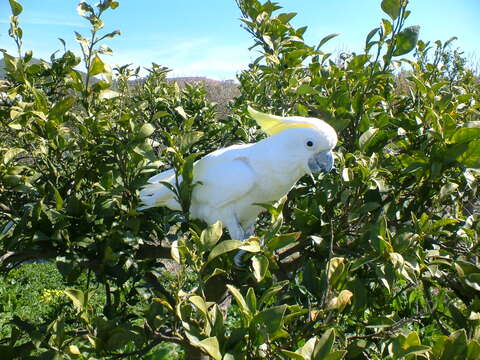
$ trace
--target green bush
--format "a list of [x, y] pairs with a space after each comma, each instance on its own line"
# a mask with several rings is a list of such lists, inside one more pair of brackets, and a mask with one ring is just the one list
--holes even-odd
[[[480, 159], [480, 82], [457, 51], [451, 49], [452, 40], [432, 43], [419, 40], [419, 26], [408, 26], [407, 1], [382, 0], [385, 19], [367, 35], [363, 54], [343, 54], [338, 60], [320, 50], [334, 35], [328, 35], [313, 47], [304, 42], [305, 27], [296, 29], [290, 22], [295, 13], [278, 13], [281, 7], [269, 1], [237, 0], [243, 23], [262, 55], [238, 76], [240, 93], [231, 106], [229, 116], [219, 119], [202, 85], [189, 85], [182, 89], [165, 79], [169, 70], [153, 63], [145, 81], [135, 81], [139, 71], [128, 66], [111, 69], [101, 58], [109, 49], [99, 44], [120, 32], [103, 33], [102, 14], [119, 6], [117, 1], [103, 0], [94, 6], [82, 1], [77, 10], [91, 25], [91, 38], [77, 34], [82, 60], [68, 50], [47, 62], [31, 63], [33, 53], [22, 51], [22, 32], [18, 21], [23, 7], [15, 0], [10, 0], [12, 12], [10, 35], [18, 46], [17, 56], [4, 53], [10, 101], [0, 104], [0, 265], [3, 278], [0, 352], [5, 359], [52, 359], [172, 358], [255, 359], [478, 359], [480, 347], [480, 287], [478, 189]], [[336, 171], [327, 175], [303, 178], [284, 200], [269, 207], [269, 215], [260, 217], [255, 235], [246, 245], [252, 256], [247, 272], [234, 269], [232, 257], [240, 245], [223, 233], [220, 223], [208, 227], [188, 217], [193, 160], [217, 148], [244, 141], [255, 141], [263, 137], [245, 111], [248, 104], [277, 115], [297, 115], [323, 118], [338, 130], [340, 142], [336, 150]], [[175, 212], [160, 208], [138, 213], [138, 190], [151, 174], [173, 166], [184, 179], [177, 195], [185, 211]], [[44, 293], [55, 282], [55, 299], [45, 309], [28, 301], [24, 287], [6, 291], [25, 266], [39, 267], [46, 277], [29, 276], [33, 292]], [[22, 265], [26, 260], [52, 260], [62, 280], [49, 264]], [[398, 66], [404, 66], [402, 88], [398, 87]], [[400, 57], [414, 51], [413, 61]], [[11, 303], [12, 294], [19, 294], [21, 300]], [[75, 70], [82, 62], [86, 73]]]

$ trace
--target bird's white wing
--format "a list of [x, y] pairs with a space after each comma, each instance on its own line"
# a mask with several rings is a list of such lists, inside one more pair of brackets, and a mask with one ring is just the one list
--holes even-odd
[[200, 183], [194, 189], [192, 196], [192, 200], [200, 203], [208, 204], [215, 208], [222, 207], [232, 202], [237, 201], [249, 193], [254, 186], [255, 182], [255, 174], [249, 164], [247, 158], [241, 156], [235, 157], [228, 156], [224, 157], [206, 157], [199, 161], [195, 166], [195, 181]]
[[169, 169], [153, 176], [148, 179], [147, 182], [151, 184], [158, 183], [162, 181], [171, 182], [175, 177], [175, 173], [174, 169]]
[[[140, 192], [140, 198], [142, 201], [142, 206], [138, 208], [139, 211], [147, 209], [152, 207], [165, 206], [173, 210], [181, 210], [181, 206], [176, 199], [174, 193], [161, 182], [167, 182], [175, 186], [176, 179], [174, 169], [169, 169], [154, 176], [148, 179], [148, 183]], [[179, 181], [181, 181], [180, 177]]]

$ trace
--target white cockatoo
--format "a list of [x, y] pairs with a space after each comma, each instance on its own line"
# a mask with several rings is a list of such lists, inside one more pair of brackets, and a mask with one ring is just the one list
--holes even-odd
[[[248, 111], [268, 137], [256, 143], [234, 145], [214, 151], [195, 162], [193, 169], [193, 184], [197, 183], [192, 192], [190, 210], [190, 218], [203, 220], [210, 225], [220, 220], [227, 229], [232, 239], [244, 240], [253, 235], [257, 216], [265, 209], [255, 203], [274, 203], [287, 194], [301, 177], [312, 172], [329, 172], [333, 167], [333, 149], [337, 142], [337, 135], [334, 129], [323, 120], [298, 116], [284, 117], [266, 114], [249, 107]], [[168, 182], [175, 186], [175, 170], [169, 169], [150, 178], [147, 185], [139, 192], [143, 205], [139, 210], [155, 207], [165, 206], [173, 210], [181, 210], [180, 204], [171, 190], [161, 182]], [[243, 254], [239, 251], [234, 259], [236, 265], [241, 267]]]

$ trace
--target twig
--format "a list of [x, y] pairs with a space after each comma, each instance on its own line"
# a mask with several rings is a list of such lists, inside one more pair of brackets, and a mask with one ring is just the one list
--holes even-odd
[[370, 334], [366, 335], [357, 335], [349, 337], [348, 341], [360, 339], [381, 339], [386, 336], [390, 336], [396, 332], [399, 328], [408, 323], [413, 322], [420, 322], [420, 319], [425, 316], [423, 314], [413, 317], [402, 319], [393, 324], [389, 327], [381, 330], [375, 333]]
[[137, 358], [147, 353], [152, 349], [159, 344], [163, 342], [170, 342], [180, 344], [185, 344], [185, 340], [180, 337], [168, 334], [172, 332], [168, 328], [167, 331], [169, 333], [161, 333], [152, 329], [146, 321], [142, 328], [153, 335], [153, 341], [151, 342], [141, 349], [126, 353], [118, 354], [112, 354], [112, 359], [119, 359], [134, 356]]

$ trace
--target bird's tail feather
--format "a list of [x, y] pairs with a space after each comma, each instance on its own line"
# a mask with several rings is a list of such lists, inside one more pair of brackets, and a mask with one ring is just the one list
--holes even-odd
[[[139, 211], [154, 207], [166, 206], [173, 210], [181, 210], [181, 206], [176, 199], [174, 193], [168, 187], [163, 184], [163, 182], [167, 182], [174, 186], [176, 181], [174, 169], [170, 169], [154, 176], [148, 179], [148, 184], [140, 190], [140, 198], [142, 202], [142, 206], [137, 209]], [[178, 180], [181, 182], [181, 176]]]

